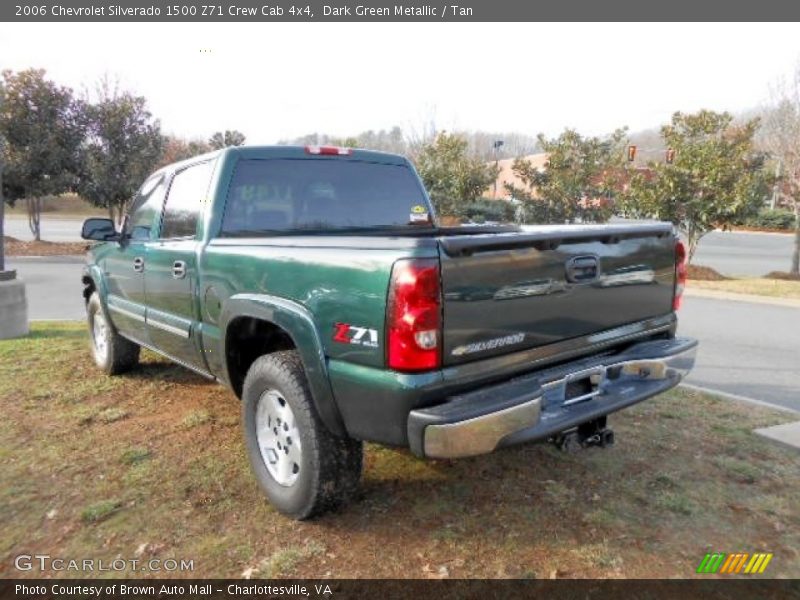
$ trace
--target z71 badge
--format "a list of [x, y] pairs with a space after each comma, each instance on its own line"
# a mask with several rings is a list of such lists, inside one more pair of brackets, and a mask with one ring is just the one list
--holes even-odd
[[360, 345], [370, 347], [378, 347], [378, 330], [356, 326], [345, 323], [335, 323], [335, 331], [333, 337], [334, 341], [339, 343]]

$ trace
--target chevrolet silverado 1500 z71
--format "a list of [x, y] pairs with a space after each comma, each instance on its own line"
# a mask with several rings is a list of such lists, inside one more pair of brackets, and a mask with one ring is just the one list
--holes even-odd
[[546, 225], [521, 230], [514, 227], [439, 227], [423, 185], [408, 160], [391, 154], [329, 147], [233, 147], [162, 168], [143, 183], [119, 233], [108, 219], [88, 219], [82, 231], [85, 238], [102, 242], [91, 248], [83, 279], [94, 359], [107, 373], [118, 374], [136, 365], [140, 347], [149, 348], [188, 368], [228, 385], [242, 401], [244, 439], [255, 476], [273, 504], [285, 514], [304, 519], [339, 504], [355, 488], [361, 475], [363, 440], [408, 447], [418, 456], [437, 458], [466, 457], [517, 443], [549, 439], [571, 444], [611, 443], [605, 416], [674, 387], [693, 366], [696, 341], [676, 336], [676, 315], [685, 279], [685, 251], [670, 224]]

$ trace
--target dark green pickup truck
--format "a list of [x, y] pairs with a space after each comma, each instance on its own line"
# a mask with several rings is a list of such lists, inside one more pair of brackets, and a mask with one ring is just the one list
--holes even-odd
[[254, 473], [272, 503], [285, 514], [303, 519], [338, 505], [356, 488], [361, 474], [363, 440], [408, 447], [420, 457], [452, 458], [476, 455], [521, 442], [550, 439], [564, 446], [612, 443], [605, 416], [675, 386], [693, 366], [696, 341], [676, 336], [676, 316], [685, 278], [685, 250], [667, 223], [513, 227], [440, 227], [417, 174], [406, 158], [376, 152], [319, 146], [230, 148], [160, 169], [141, 186], [119, 233], [108, 219], [88, 219], [82, 236], [101, 242], [92, 248], [82, 280], [95, 362], [112, 375], [134, 367], [141, 347], [149, 348], [194, 371], [228, 385], [242, 401], [244, 438]]

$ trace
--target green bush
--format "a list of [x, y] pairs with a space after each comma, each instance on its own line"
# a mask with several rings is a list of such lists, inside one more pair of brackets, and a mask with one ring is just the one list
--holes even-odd
[[464, 205], [459, 211], [460, 215], [463, 219], [477, 223], [494, 222], [508, 223], [514, 221], [515, 210], [515, 206], [509, 201], [499, 199], [495, 200], [482, 198], [472, 203]]
[[789, 230], [794, 228], [795, 222], [795, 217], [792, 211], [784, 209], [762, 209], [758, 214], [748, 219], [746, 223], [748, 226], [768, 229]]

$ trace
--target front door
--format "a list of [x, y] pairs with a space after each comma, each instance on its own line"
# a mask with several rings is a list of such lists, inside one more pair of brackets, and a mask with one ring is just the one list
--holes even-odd
[[175, 174], [169, 187], [163, 213], [158, 241], [148, 244], [146, 261], [145, 282], [147, 307], [147, 328], [151, 345], [173, 358], [190, 366], [206, 370], [198, 337], [199, 309], [197, 265], [196, 258], [199, 243], [196, 236], [197, 226], [204, 204], [213, 167], [213, 161], [205, 161], [188, 167]]
[[143, 343], [148, 343], [146, 324], [145, 266], [148, 242], [155, 237], [156, 226], [160, 215], [166, 190], [166, 175], [157, 173], [149, 178], [142, 186], [135, 196], [124, 225], [120, 241], [105, 257], [104, 269], [108, 290], [106, 304], [114, 325], [123, 335]]

